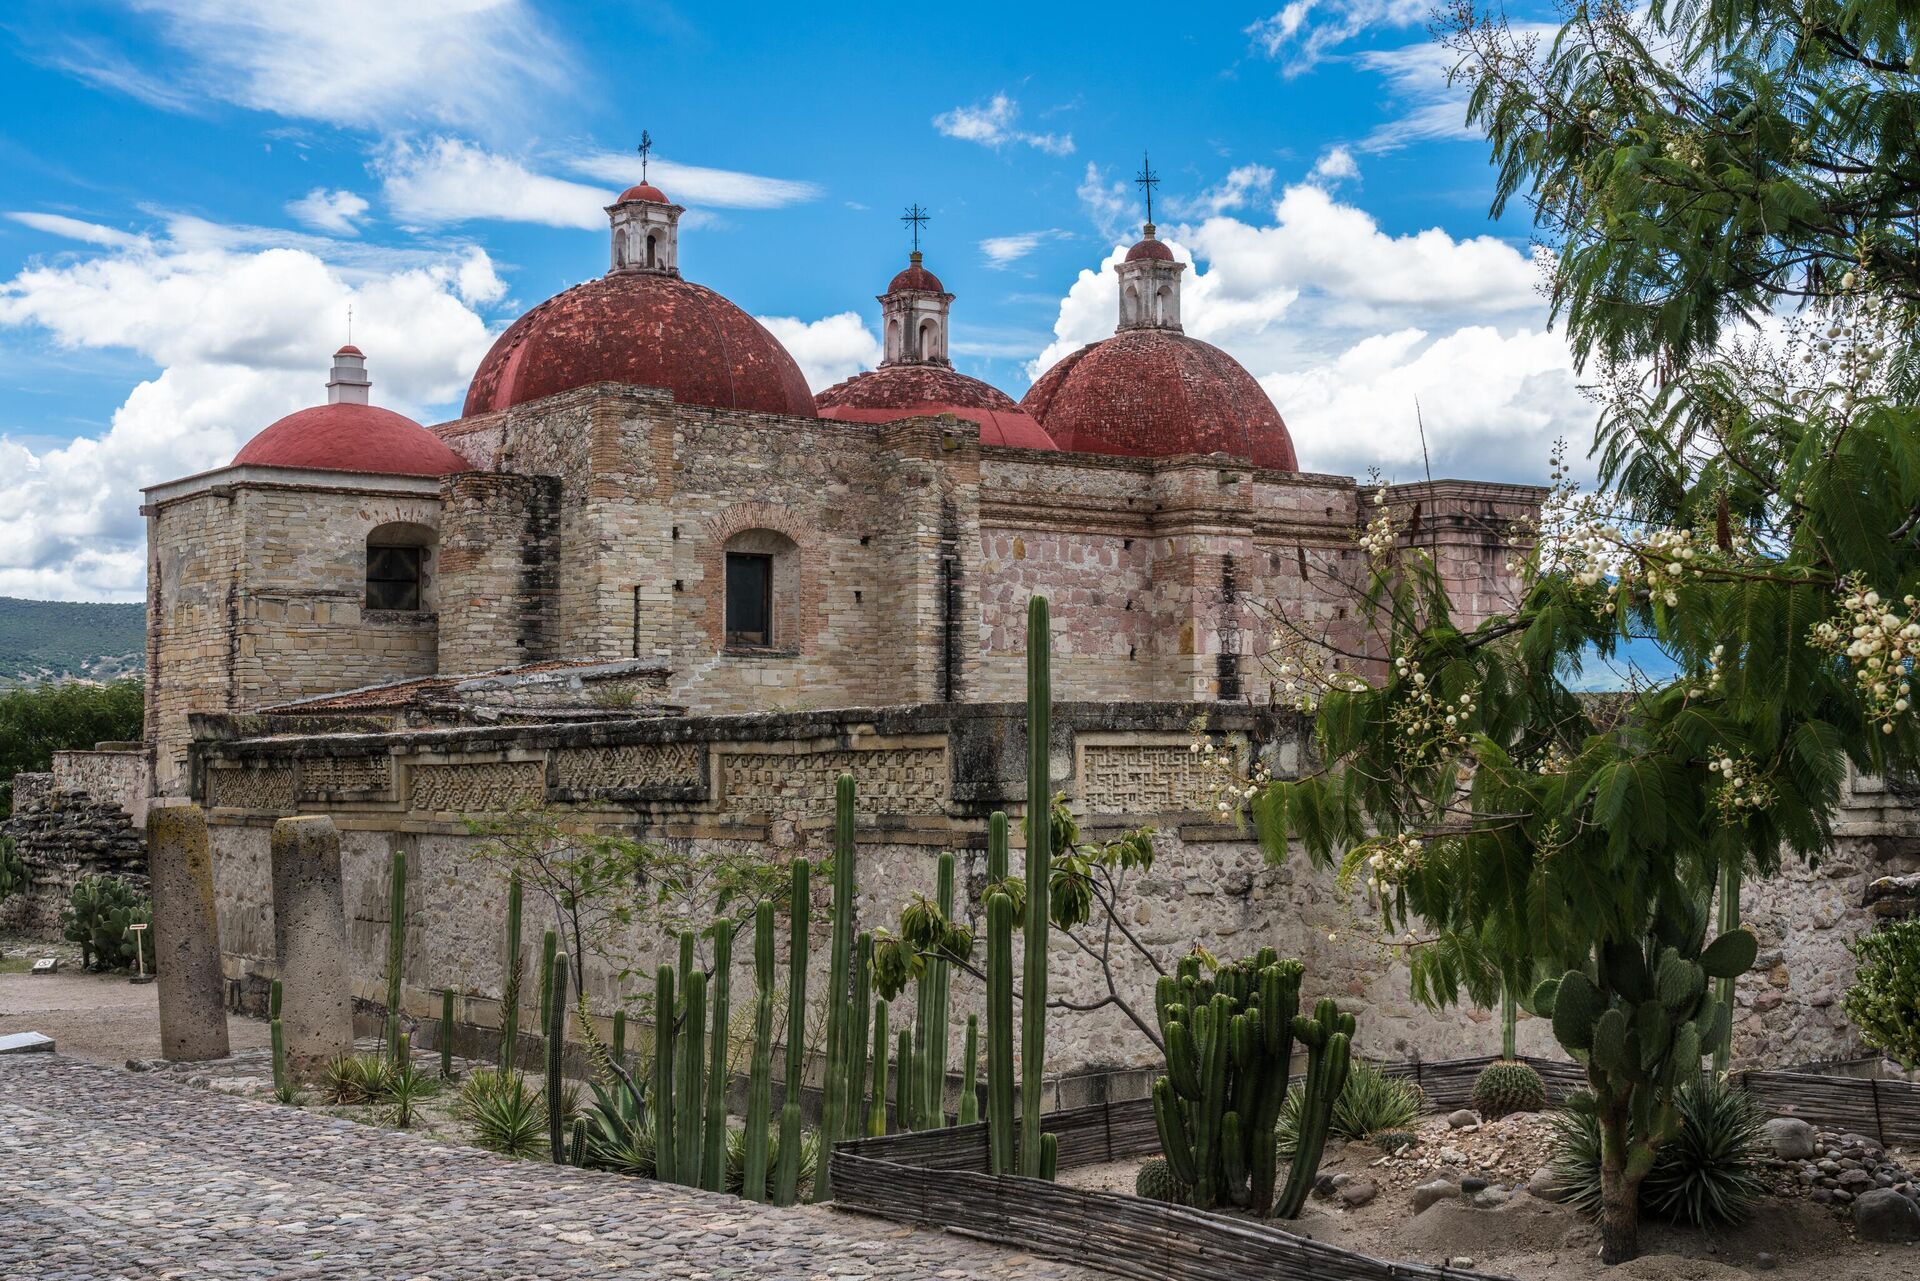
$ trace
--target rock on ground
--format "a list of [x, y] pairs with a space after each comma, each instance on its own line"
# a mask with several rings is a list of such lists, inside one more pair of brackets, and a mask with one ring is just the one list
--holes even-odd
[[1766, 1135], [1772, 1144], [1776, 1156], [1785, 1159], [1803, 1159], [1813, 1156], [1815, 1144], [1815, 1130], [1809, 1123], [1799, 1118], [1777, 1117], [1765, 1122]]
[[1877, 1188], [1861, 1194], [1855, 1199], [1852, 1212], [1856, 1233], [1861, 1240], [1883, 1243], [1899, 1243], [1920, 1241], [1920, 1206], [1906, 1196], [1890, 1188]]

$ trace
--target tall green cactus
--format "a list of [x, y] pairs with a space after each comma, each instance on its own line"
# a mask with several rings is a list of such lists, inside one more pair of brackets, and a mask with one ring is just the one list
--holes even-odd
[[575, 1117], [572, 1123], [571, 1139], [568, 1163], [577, 1168], [584, 1167], [587, 1136], [587, 1125], [585, 1117]]
[[1038, 1178], [1042, 1172], [1041, 1132], [1047, 1016], [1051, 826], [1050, 718], [1051, 704], [1050, 631], [1047, 599], [1036, 595], [1029, 601], [1027, 639], [1027, 701], [1028, 743], [1024, 955], [1022, 998], [1021, 1085], [1021, 1131], [1017, 1156], [1022, 1174]]
[[1586, 1068], [1591, 1097], [1576, 1095], [1569, 1104], [1595, 1115], [1601, 1139], [1602, 1259], [1609, 1263], [1625, 1261], [1637, 1251], [1638, 1190], [1662, 1145], [1679, 1132], [1682, 1121], [1674, 1098], [1680, 1089], [1699, 1077], [1701, 1056], [1715, 1054], [1728, 1037], [1729, 1010], [1709, 987], [1708, 980], [1732, 981], [1753, 966], [1758, 940], [1744, 928], [1727, 929], [1707, 944], [1708, 909], [1677, 886], [1662, 895], [1643, 939], [1601, 944], [1585, 967], [1543, 982], [1534, 994], [1534, 1007], [1551, 1020], [1556, 1040]]
[[520, 1000], [523, 973], [522, 946], [523, 882], [516, 870], [509, 878], [506, 931], [505, 973], [503, 977], [501, 1011], [501, 1038], [499, 1065], [503, 1071], [511, 1072], [517, 1065]]
[[700, 1187], [704, 1168], [705, 1125], [704, 1120], [707, 976], [696, 968], [682, 977], [682, 1026], [678, 1037], [682, 1058], [677, 1070], [678, 1096], [675, 1103], [678, 1127], [674, 1181], [693, 1187]]
[[439, 1039], [440, 1073], [442, 1080], [451, 1080], [453, 1076], [454, 992], [450, 987], [442, 990], [441, 1022]]
[[979, 1121], [978, 1110], [977, 1060], [978, 1015], [968, 1014], [963, 1054], [962, 1080], [958, 1103], [957, 1124], [962, 1126], [975, 1125]]
[[1332, 1000], [1324, 997], [1317, 1003], [1314, 1017], [1298, 1016], [1294, 1021], [1295, 1035], [1308, 1046], [1309, 1060], [1302, 1097], [1298, 1135], [1288, 1180], [1274, 1207], [1275, 1217], [1296, 1219], [1314, 1183], [1330, 1126], [1331, 1113], [1344, 1087], [1351, 1063], [1350, 1042], [1356, 1024], [1352, 1013], [1340, 1013]]
[[545, 1035], [551, 1023], [553, 962], [558, 950], [558, 936], [555, 930], [547, 929], [543, 934], [539, 994], [540, 1034]]
[[398, 1062], [400, 1026], [400, 1010], [406, 927], [405, 908], [407, 860], [404, 850], [395, 850], [392, 855], [389, 894], [389, 927], [386, 957], [386, 1000], [387, 1014], [385, 1040], [390, 1061]]
[[626, 1050], [625, 1046], [626, 1028], [626, 1012], [624, 1008], [617, 1008], [612, 1017], [611, 1040], [609, 1054], [613, 1063], [624, 1069], [626, 1065]]
[[754, 956], [756, 991], [755, 1028], [745, 1124], [744, 1181], [742, 1196], [751, 1201], [765, 1201], [768, 1191], [768, 1129], [771, 1117], [773, 996], [774, 982], [774, 919], [772, 903], [763, 899], [756, 907]]
[[866, 1132], [869, 1136], [881, 1136], [887, 1132], [888, 1031], [889, 1004], [885, 999], [875, 1001], [872, 1040], [873, 1049], [871, 1103], [867, 1119]]
[[[823, 1081], [821, 1140], [823, 1159], [834, 1143], [846, 1137], [849, 1087], [850, 1057], [853, 1022], [864, 1024], [864, 1009], [857, 1018], [850, 1017], [850, 972], [854, 939], [855, 881], [855, 781], [851, 775], [843, 772], [836, 781], [835, 830], [830, 958], [827, 994], [825, 1075]], [[811, 1199], [817, 1202], [831, 1199], [829, 1161], [820, 1160], [813, 1182]]]
[[[986, 909], [987, 926], [988, 1098], [990, 1172], [997, 1174], [1014, 1174], [1016, 1143], [1012, 953], [1013, 904], [1008, 894], [995, 890], [988, 894]], [[1005, 815], [996, 813], [992, 818], [1000, 840], [1005, 841]]]
[[676, 1060], [678, 1056], [678, 1015], [674, 967], [663, 963], [657, 968], [654, 1005], [655, 1037], [652, 1100], [651, 1108], [655, 1134], [655, 1169], [660, 1179], [670, 1180], [677, 1169], [677, 1118], [675, 1112]]
[[[1717, 1023], [1710, 1044], [1713, 1070], [1716, 1075], [1724, 1075], [1729, 1068], [1731, 1057], [1731, 1017], [1735, 1004], [1736, 975], [1716, 976]], [[1740, 929], [1740, 900], [1742, 889], [1743, 867], [1739, 857], [1729, 858], [1722, 872], [1717, 927], [1722, 936]]]
[[707, 1074], [704, 1120], [703, 1163], [700, 1186], [710, 1191], [725, 1191], [726, 1161], [728, 1060], [730, 1008], [730, 982], [732, 930], [728, 922], [716, 922], [714, 929], [714, 973], [711, 983], [711, 1045]]
[[[920, 1128], [941, 1128], [946, 1124], [945, 1101], [947, 1073], [951, 973], [951, 963], [941, 954], [929, 960], [923, 972], [925, 1009], [918, 1060]], [[942, 852], [938, 861], [935, 904], [941, 920], [952, 921], [955, 909], [956, 861], [952, 852]]]
[[896, 1098], [895, 1103], [896, 1124], [903, 1130], [912, 1129], [908, 1119], [914, 1107], [915, 1079], [912, 1068], [913, 1052], [911, 1030], [902, 1027], [897, 1034], [897, 1045], [895, 1073]]
[[549, 968], [549, 1019], [546, 1026], [546, 1066], [545, 1081], [551, 1158], [552, 1164], [562, 1164], [566, 1161], [563, 1064], [567, 1006], [568, 958], [564, 952], [556, 952]]
[[774, 1180], [774, 1204], [791, 1205], [798, 1191], [801, 1148], [801, 1115], [800, 1102], [804, 1081], [810, 893], [810, 869], [806, 859], [796, 858], [791, 863], [791, 894], [788, 1009], [786, 1026], [785, 1091]]
[[865, 1132], [867, 1087], [866, 1068], [868, 1055], [869, 1011], [872, 1007], [872, 975], [873, 935], [864, 931], [857, 935], [854, 965], [854, 990], [848, 1026], [848, 1048], [846, 1078], [846, 1105], [843, 1116], [842, 1139], [857, 1137]]

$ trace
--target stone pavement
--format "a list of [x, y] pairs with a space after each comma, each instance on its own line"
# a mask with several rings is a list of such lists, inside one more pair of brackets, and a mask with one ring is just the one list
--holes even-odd
[[0, 1278], [40, 1281], [113, 1281], [118, 1278], [385, 1278], [444, 1281], [460, 1278], [539, 1278], [544, 1281], [611, 1276], [691, 1278], [910, 1278], [1092, 1281], [1088, 1271], [935, 1233], [815, 1207], [775, 1209], [677, 1186], [521, 1161], [398, 1133], [44, 1054], [0, 1058]]

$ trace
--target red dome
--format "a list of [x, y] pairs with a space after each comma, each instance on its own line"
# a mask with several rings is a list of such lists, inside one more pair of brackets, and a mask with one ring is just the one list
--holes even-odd
[[355, 346], [348, 344], [340, 348], [335, 354], [337, 356], [351, 356], [364, 358], [364, 354], [360, 349]]
[[1143, 239], [1134, 245], [1125, 256], [1125, 261], [1135, 261], [1147, 259], [1174, 261], [1175, 255], [1166, 243], [1153, 239]]
[[1011, 397], [988, 384], [942, 365], [890, 365], [854, 376], [820, 393], [816, 400], [821, 417], [845, 421], [880, 422], [950, 413], [980, 424], [982, 444], [1055, 450], [1054, 442], [1031, 416], [1021, 410]]
[[897, 274], [890, 282], [887, 292], [892, 293], [909, 290], [936, 293], [946, 292], [940, 279], [921, 265], [919, 253], [914, 253], [910, 266]]
[[391, 410], [359, 403], [341, 402], [307, 408], [278, 420], [250, 440], [233, 459], [233, 464], [413, 476], [441, 476], [472, 469], [469, 463], [421, 425]]
[[710, 289], [660, 272], [626, 272], [587, 281], [535, 307], [504, 331], [482, 362], [471, 383], [463, 412], [467, 416], [495, 411], [600, 381], [665, 389], [681, 404], [815, 417], [813, 398], [799, 367], [777, 339], [749, 315]]
[[1065, 356], [1038, 380], [1021, 403], [1062, 449], [1099, 454], [1150, 457], [1221, 452], [1274, 470], [1299, 470], [1286, 425], [1262, 388], [1236, 360], [1216, 347], [1167, 329], [1129, 330]]
[[645, 201], [663, 204], [671, 203], [659, 188], [644, 182], [629, 188], [620, 194], [614, 203], [619, 204], [631, 201]]

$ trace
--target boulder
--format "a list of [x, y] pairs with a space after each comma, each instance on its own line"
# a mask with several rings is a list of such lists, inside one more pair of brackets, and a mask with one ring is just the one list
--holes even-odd
[[1338, 1192], [1338, 1199], [1350, 1208], [1357, 1208], [1367, 1204], [1374, 1200], [1378, 1192], [1377, 1184], [1373, 1180], [1365, 1178], [1355, 1178], [1341, 1185]]
[[1414, 1214], [1418, 1215], [1437, 1202], [1453, 1198], [1459, 1195], [1459, 1191], [1455, 1184], [1445, 1179], [1436, 1179], [1417, 1185], [1412, 1189], [1411, 1196]]
[[1467, 1109], [1460, 1109], [1449, 1114], [1447, 1120], [1449, 1127], [1455, 1129], [1459, 1129], [1479, 1124], [1480, 1119], [1476, 1113]]
[[1788, 1117], [1776, 1117], [1766, 1122], [1764, 1128], [1776, 1156], [1783, 1159], [1805, 1159], [1814, 1156], [1815, 1131], [1809, 1123], [1798, 1118]]
[[1488, 1187], [1473, 1194], [1469, 1199], [1469, 1204], [1476, 1209], [1495, 1209], [1507, 1203], [1511, 1195], [1500, 1187]]
[[1541, 1167], [1531, 1176], [1526, 1185], [1527, 1193], [1539, 1199], [1556, 1203], [1565, 1200], [1568, 1190], [1559, 1177], [1548, 1167]]
[[1920, 1205], [1893, 1189], [1876, 1188], [1865, 1192], [1855, 1199], [1852, 1211], [1856, 1234], [1861, 1240], [1884, 1243], [1899, 1243], [1920, 1241]]

